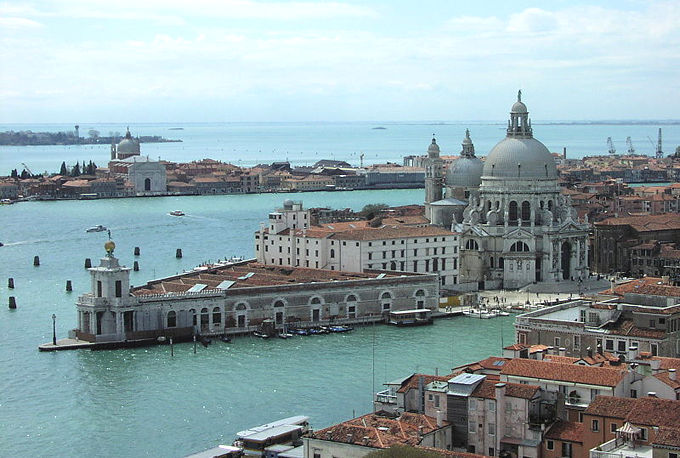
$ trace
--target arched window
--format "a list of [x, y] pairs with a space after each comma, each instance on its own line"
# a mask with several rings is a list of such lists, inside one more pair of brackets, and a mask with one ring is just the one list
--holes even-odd
[[489, 260], [490, 264], [490, 268], [494, 268], [495, 266], [495, 260], [493, 256], [491, 256]]
[[176, 327], [176, 312], [174, 311], [169, 311], [167, 315], [167, 326], [165, 327], [171, 328]]
[[548, 200], [548, 210], [551, 211], [553, 210], [553, 202], [552, 200]]
[[357, 299], [356, 295], [352, 294], [351, 294], [347, 296], [346, 301], [347, 302], [357, 302], [358, 299]]
[[397, 262], [394, 261], [390, 262], [390, 270], [397, 270], [396, 263]]
[[479, 246], [476, 240], [470, 239], [469, 238], [466, 242], [465, 248], [469, 250], [478, 250], [479, 248]]
[[213, 325], [220, 324], [221, 324], [221, 311], [219, 307], [214, 307], [212, 314], [213, 316]]
[[284, 307], [285, 305], [283, 301], [279, 300], [278, 300], [274, 302], [273, 306], [276, 307]]
[[511, 201], [509, 204], [509, 212], [508, 219], [509, 217], [509, 222], [516, 222], [518, 218], [518, 206], [516, 201]]
[[357, 314], [356, 304], [358, 300], [357, 296], [353, 294], [349, 294], [346, 299], [347, 305], [347, 317], [350, 318], [356, 318]]
[[510, 246], [510, 251], [513, 252], [526, 252], [530, 251], [529, 247], [526, 243], [519, 241]]
[[499, 268], [502, 269], [504, 268], [504, 259], [503, 257], [499, 257], [498, 264]]
[[192, 318], [192, 325], [195, 326], [197, 325], [197, 317], [196, 310], [194, 309], [190, 309], [189, 312]]
[[207, 308], [203, 308], [201, 311], [201, 331], [208, 331], [209, 325], [209, 312]]
[[388, 292], [385, 292], [380, 295], [381, 301], [381, 308], [383, 312], [388, 312], [391, 310], [392, 300], [392, 294]]
[[276, 300], [273, 305], [274, 309], [274, 316], [275, 324], [278, 325], [283, 325], [284, 321], [284, 312], [285, 303], [281, 300]]
[[102, 283], [99, 279], [97, 282], [97, 297], [102, 297]]
[[237, 327], [242, 328], [246, 327], [247, 309], [247, 305], [244, 303], [238, 303], [235, 307], [236, 312], [237, 326]]
[[336, 250], [332, 249], [330, 251], [330, 258], [334, 258], [335, 256], [335, 251]]
[[314, 297], [310, 300], [310, 304], [314, 305], [317, 304], [321, 304], [322, 302], [320, 298], [318, 297]]
[[522, 202], [521, 211], [521, 217], [522, 221], [529, 221], [531, 217], [530, 204], [527, 200]]

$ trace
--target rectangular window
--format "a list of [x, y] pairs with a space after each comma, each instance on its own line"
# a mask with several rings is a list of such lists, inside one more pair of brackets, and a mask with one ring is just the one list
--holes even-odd
[[555, 337], [554, 340], [554, 347], [557, 347], [558, 350], [560, 346], [560, 337]]
[[469, 399], [468, 406], [470, 411], [472, 411], [476, 410], [476, 400], [474, 399]]
[[434, 398], [434, 407], [439, 407], [440, 405], [440, 400], [439, 395], [435, 395]]
[[606, 339], [605, 342], [605, 349], [609, 351], [613, 351], [614, 349], [614, 341], [610, 339]]
[[586, 320], [586, 310], [580, 310], [580, 320], [581, 322], [585, 322]]
[[496, 430], [495, 425], [494, 423], [489, 423], [488, 426], [488, 434], [493, 436], [494, 435], [496, 434]]
[[598, 432], [599, 430], [599, 420], [594, 419], [593, 421], [592, 419], [591, 430], [594, 432]]
[[122, 297], [122, 281], [118, 280], [115, 283], [115, 297], [119, 297], [118, 298]]
[[576, 335], [573, 338], [573, 346], [574, 350], [579, 350], [580, 348], [580, 343], [581, 339], [580, 336]]
[[488, 410], [492, 412], [496, 411], [495, 410], [495, 401], [489, 400], [488, 403]]
[[489, 456], [495, 456], [495, 451], [493, 447], [489, 447]]
[[658, 344], [654, 343], [652, 343], [651, 346], [651, 350], [652, 356], [658, 356]]
[[476, 433], [476, 422], [474, 421], [469, 421], [469, 432], [472, 433]]
[[615, 433], [617, 428], [617, 424], [615, 423], [611, 423], [610, 426], [610, 432]]
[[656, 321], [654, 319], [650, 319], [649, 322], [649, 327], [651, 328], [655, 328], [656, 326]]
[[621, 352], [625, 352], [626, 350], [626, 341], [618, 341], [617, 343], [618, 347], [618, 351]]
[[633, 389], [631, 389], [630, 392], [630, 397], [633, 398], [637, 398], [637, 390]]
[[547, 448], [547, 450], [554, 450], [554, 442], [551, 440], [547, 440], [546, 446]]

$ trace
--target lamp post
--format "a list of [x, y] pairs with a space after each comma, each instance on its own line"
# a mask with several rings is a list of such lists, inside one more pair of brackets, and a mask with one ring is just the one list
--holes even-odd
[[52, 314], [53, 326], [53, 337], [52, 341], [55, 346], [57, 345], [56, 340], [56, 314]]

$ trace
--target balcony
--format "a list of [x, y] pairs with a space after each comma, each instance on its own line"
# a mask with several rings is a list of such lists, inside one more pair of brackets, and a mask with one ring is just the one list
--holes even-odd
[[590, 450], [590, 458], [653, 458], [653, 450], [651, 446], [646, 445], [642, 445], [637, 441], [630, 441], [619, 438], [615, 438], [595, 448]]
[[385, 404], [397, 404], [397, 396], [395, 395], [390, 394], [390, 390], [388, 389], [376, 393], [375, 398], [375, 402]]

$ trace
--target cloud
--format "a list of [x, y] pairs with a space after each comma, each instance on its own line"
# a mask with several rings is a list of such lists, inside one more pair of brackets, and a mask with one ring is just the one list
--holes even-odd
[[18, 17], [0, 17], [0, 28], [10, 28], [14, 29], [23, 28], [36, 28], [44, 26], [36, 21], [30, 19]]

